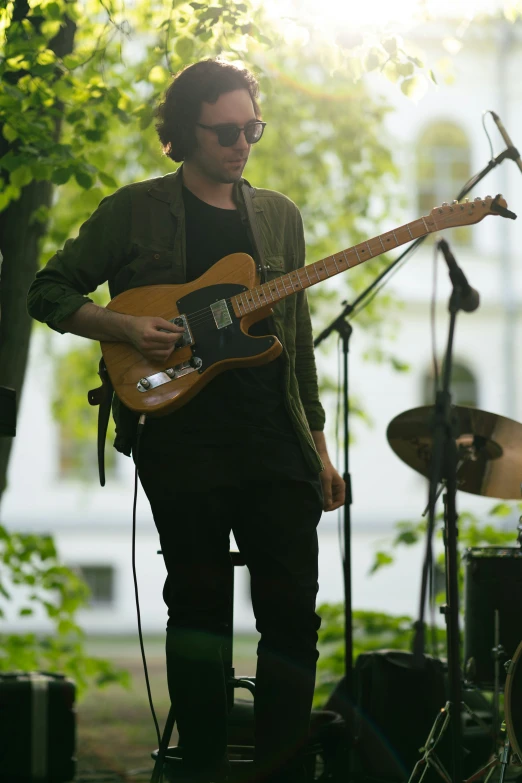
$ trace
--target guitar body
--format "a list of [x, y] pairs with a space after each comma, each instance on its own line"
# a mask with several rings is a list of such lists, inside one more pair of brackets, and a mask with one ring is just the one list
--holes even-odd
[[137, 316], [159, 316], [169, 321], [181, 316], [186, 327], [182, 343], [175, 348], [166, 362], [154, 363], [147, 360], [130, 344], [121, 342], [102, 342], [101, 347], [105, 363], [115, 391], [120, 400], [134, 412], [151, 416], [162, 416], [180, 408], [193, 397], [210, 381], [220, 373], [230, 368], [265, 364], [276, 358], [283, 351], [280, 341], [273, 335], [254, 337], [247, 333], [252, 324], [270, 315], [273, 310], [269, 305], [242, 316], [236, 312], [230, 301], [231, 297], [249, 290], [259, 284], [255, 263], [248, 254], [238, 253], [223, 258], [198, 279], [187, 284], [146, 286], [131, 289], [117, 296], [108, 304], [107, 308], [121, 313]]

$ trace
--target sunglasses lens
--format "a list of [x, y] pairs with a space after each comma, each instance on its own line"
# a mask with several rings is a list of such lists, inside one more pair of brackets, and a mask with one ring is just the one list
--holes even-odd
[[[229, 126], [223, 126], [216, 129], [219, 144], [224, 147], [229, 147], [236, 143], [242, 130], [237, 126], [231, 125]], [[259, 141], [263, 134], [264, 128], [264, 124], [261, 122], [255, 122], [246, 126], [244, 131], [246, 140], [248, 144], [253, 144]]]
[[245, 128], [245, 138], [249, 144], [253, 144], [259, 141], [263, 135], [264, 127], [263, 123], [257, 122], [250, 125]]
[[237, 140], [241, 131], [237, 126], [225, 126], [217, 129], [218, 141], [221, 146], [226, 147], [232, 146]]

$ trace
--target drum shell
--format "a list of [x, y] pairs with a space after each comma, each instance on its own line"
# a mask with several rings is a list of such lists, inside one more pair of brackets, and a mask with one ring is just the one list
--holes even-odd
[[469, 548], [465, 554], [465, 605], [464, 628], [464, 659], [466, 678], [485, 689], [493, 688], [495, 679], [495, 662], [493, 649], [495, 645], [495, 610], [499, 611], [499, 641], [504, 650], [500, 660], [499, 681], [502, 685], [505, 680], [504, 662], [512, 658], [522, 638], [522, 550], [514, 547], [490, 547], [486, 548]]

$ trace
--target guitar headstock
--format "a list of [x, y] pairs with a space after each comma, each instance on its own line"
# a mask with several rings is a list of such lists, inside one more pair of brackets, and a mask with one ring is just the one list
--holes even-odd
[[467, 199], [462, 202], [454, 201], [450, 204], [444, 202], [440, 207], [436, 207], [424, 218], [431, 231], [436, 231], [449, 228], [468, 225], [480, 222], [483, 218], [490, 214], [497, 215], [501, 214], [505, 217], [517, 217], [507, 210], [507, 203], [500, 194], [495, 197], [487, 196], [483, 198], [478, 197], [471, 201]]

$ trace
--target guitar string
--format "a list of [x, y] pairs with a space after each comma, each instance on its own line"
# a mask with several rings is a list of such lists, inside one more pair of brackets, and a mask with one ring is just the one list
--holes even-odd
[[[305, 285], [299, 277], [299, 272], [306, 269], [306, 274], [309, 282], [308, 268], [303, 267], [298, 270], [291, 270], [298, 275], [299, 285], [297, 288], [291, 279], [290, 282], [292, 289], [291, 293], [287, 289], [287, 285], [283, 282], [283, 296], [279, 288], [281, 285], [281, 281], [284, 276], [290, 276], [292, 272], [274, 279], [274, 287], [270, 288], [279, 296], [270, 300], [263, 294], [256, 293], [261, 305], [256, 305], [255, 301], [251, 297], [247, 300], [257, 306], [249, 310], [245, 310], [246, 305], [242, 304], [238, 305], [246, 311], [240, 317], [260, 309], [261, 307], [270, 306], [295, 293], [306, 289], [310, 285]], [[209, 319], [214, 318], [211, 308], [208, 306], [192, 313], [184, 313], [179, 315], [185, 315], [190, 324], [196, 326]], [[339, 269], [336, 264], [346, 264], [347, 262], [343, 259], [335, 259], [334, 256], [340, 254], [332, 254], [334, 255], [315, 263], [323, 263], [325, 267], [328, 261], [333, 261], [336, 267], [335, 270], [332, 269], [333, 274], [346, 271], [350, 268], [347, 264], [345, 269]], [[248, 296], [250, 294], [257, 291], [267, 284], [265, 283], [234, 295], [234, 297]], [[313, 270], [317, 277], [317, 283], [325, 280], [333, 275], [327, 273], [325, 277], [321, 278], [316, 270]], [[233, 297], [222, 300], [230, 304]], [[195, 315], [199, 317], [194, 321]]]
[[[303, 284], [299, 277], [299, 273], [302, 269], [309, 279], [308, 270], [317, 265], [323, 263], [325, 267], [332, 260], [335, 266], [334, 275], [342, 271], [347, 271], [350, 267], [347, 265], [345, 269], [339, 270], [337, 264], [347, 264], [345, 254], [353, 250], [356, 254], [359, 261], [361, 259], [357, 250], [358, 245], [366, 244], [371, 251], [371, 249], [367, 242], [363, 242], [344, 251], [340, 251], [307, 267], [306, 266], [296, 270], [293, 270], [285, 275], [275, 278], [274, 282], [276, 284], [274, 289], [278, 295], [277, 282], [282, 280], [283, 277], [290, 277], [292, 271], [297, 274], [300, 285], [296, 290], [291, 279], [292, 291], [289, 295], [286, 290], [286, 286], [283, 282], [284, 296], [276, 299], [268, 300], [263, 293], [263, 302], [261, 296], [257, 294], [259, 300], [262, 306], [268, 306], [279, 301], [287, 296], [300, 290], [305, 290], [308, 286]], [[198, 327], [208, 320], [214, 320], [214, 316], [209, 306], [189, 314], [187, 313], [181, 315], [185, 315], [191, 326]], [[383, 248], [382, 252], [369, 256], [364, 260], [369, 260], [377, 257], [386, 251], [381, 239], [387, 235], [386, 234], [394, 236], [397, 248], [401, 243], [397, 242], [395, 235], [395, 230], [378, 236], [373, 239], [379, 239]], [[234, 297], [248, 296], [248, 294], [263, 288], [265, 283], [234, 295]], [[327, 270], [326, 278], [320, 278], [317, 270], [315, 268], [314, 271], [317, 276], [317, 283], [330, 277]], [[243, 313], [241, 317], [261, 308], [256, 305], [254, 308]], [[423, 217], [411, 222], [414, 223], [423, 222], [426, 227]], [[397, 227], [396, 232], [401, 228], [407, 228], [411, 231], [409, 228], [410, 223], [405, 226]], [[223, 299], [229, 305], [233, 297]], [[343, 255], [344, 259], [336, 259], [335, 255]], [[251, 298], [248, 301], [256, 303]], [[239, 306], [245, 308], [244, 303]], [[361, 252], [365, 252], [364, 248]]]

